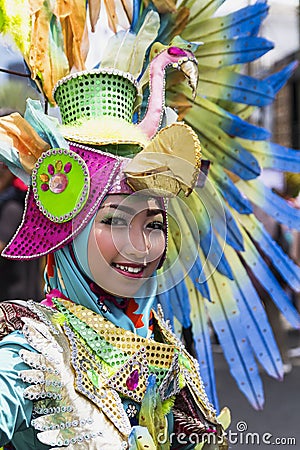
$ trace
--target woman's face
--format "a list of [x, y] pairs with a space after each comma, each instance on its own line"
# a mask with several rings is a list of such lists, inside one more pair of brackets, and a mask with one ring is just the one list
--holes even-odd
[[132, 297], [152, 274], [158, 266], [166, 245], [162, 210], [157, 200], [139, 194], [127, 195], [109, 195], [100, 207], [91, 230], [88, 243], [88, 259], [89, 267], [95, 281], [101, 288], [110, 293], [122, 297]]

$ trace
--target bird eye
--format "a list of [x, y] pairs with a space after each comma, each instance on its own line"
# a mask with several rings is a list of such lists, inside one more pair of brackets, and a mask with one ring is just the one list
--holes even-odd
[[187, 56], [187, 53], [182, 49], [178, 47], [170, 47], [168, 50], [168, 54], [172, 56], [179, 56], [177, 57], [183, 56]]

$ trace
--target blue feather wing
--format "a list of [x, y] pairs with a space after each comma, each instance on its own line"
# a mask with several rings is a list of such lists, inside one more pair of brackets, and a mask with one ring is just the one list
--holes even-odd
[[211, 328], [209, 318], [205, 307], [205, 303], [199, 292], [191, 281], [188, 279], [186, 280], [189, 293], [189, 299], [191, 306], [191, 311], [190, 318], [191, 316], [194, 345], [197, 358], [199, 362], [200, 372], [208, 398], [217, 410], [219, 409], [215, 378], [211, 336]]
[[249, 37], [245, 38], [225, 40], [212, 41], [204, 45], [199, 47], [195, 54], [201, 66], [206, 66], [218, 68], [221, 67], [247, 63], [257, 59], [262, 56], [273, 48], [273, 44], [269, 41], [263, 38], [257, 37]]
[[298, 66], [298, 61], [294, 61], [286, 66], [281, 70], [276, 73], [271, 75], [265, 79], [266, 82], [271, 85], [274, 92], [275, 93], [276, 93], [285, 85], [287, 81], [292, 75], [295, 71]]
[[295, 208], [290, 205], [282, 198], [276, 194], [259, 180], [253, 180], [246, 182], [240, 180], [237, 184], [237, 186], [249, 200], [258, 206], [277, 221], [295, 230], [300, 230], [300, 210]]
[[300, 151], [293, 149], [268, 141], [263, 141], [259, 142], [255, 141], [247, 141], [244, 139], [239, 141], [241, 145], [248, 149], [253, 155], [259, 163], [262, 168], [271, 168], [281, 172], [288, 171], [286, 172], [300, 173]]
[[253, 276], [260, 284], [270, 296], [277, 307], [294, 328], [300, 328], [300, 315], [296, 310], [290, 298], [283, 289], [268, 265], [262, 257], [245, 231], [243, 231], [245, 249], [243, 253], [240, 255], [245, 265], [250, 268]]
[[[213, 124], [220, 128], [230, 136], [233, 136], [245, 139], [246, 145], [249, 139], [256, 141], [264, 140], [269, 138], [271, 134], [268, 130], [243, 120], [238, 116], [230, 113], [223, 108], [209, 100], [208, 98], [197, 96], [195, 100], [193, 101], [191, 92], [189, 88], [185, 86], [181, 86], [181, 91], [190, 102], [193, 102], [193, 108], [197, 111], [198, 123], [202, 121], [206, 123]], [[172, 101], [175, 108], [177, 99], [173, 89], [167, 92], [167, 99], [172, 107]]]
[[294, 262], [271, 237], [261, 222], [253, 215], [242, 216], [238, 219], [248, 233], [255, 241], [267, 257], [271, 264], [290, 287], [298, 293], [300, 290], [300, 267], [294, 263]]
[[240, 312], [240, 316], [253, 350], [258, 360], [270, 376], [280, 379], [283, 377], [283, 370], [281, 358], [265, 309], [258, 294], [253, 285], [245, 269], [236, 253], [230, 247], [226, 247], [226, 253], [228, 258], [231, 262], [235, 281], [233, 284], [233, 290], [238, 306]]
[[[199, 283], [203, 269], [202, 263], [198, 253], [199, 237], [199, 232], [201, 229], [206, 230], [209, 225], [206, 222], [205, 217], [198, 223], [191, 207], [183, 201], [179, 201], [175, 198], [171, 198], [169, 204], [168, 212], [169, 218], [169, 230], [168, 249], [169, 255], [164, 266], [164, 274], [169, 270], [172, 274], [172, 278], [179, 282], [184, 279], [187, 273], [197, 287], [197, 288], [205, 298], [210, 298], [209, 290], [206, 281]], [[168, 276], [168, 284], [171, 281]], [[173, 217], [176, 217], [176, 221], [174, 221]], [[181, 239], [184, 235], [184, 240]]]
[[[179, 321], [184, 328], [189, 328], [191, 324], [190, 315], [191, 306], [188, 300], [189, 297], [187, 287], [184, 278], [180, 283], [173, 279], [171, 280], [169, 279], [167, 283], [173, 286], [159, 295], [159, 300], [164, 310], [164, 315], [167, 320], [170, 320], [174, 326], [174, 316]], [[168, 277], [171, 277], [171, 274], [169, 273]]]
[[222, 167], [215, 163], [210, 169], [210, 173], [211, 177], [216, 184], [218, 190], [228, 204], [241, 214], [248, 214], [252, 212], [252, 206], [248, 199], [244, 196], [242, 194], [233, 182], [229, 176], [223, 169]]
[[236, 380], [239, 387], [255, 409], [262, 409], [264, 401], [264, 397], [262, 384], [251, 346], [248, 340], [246, 331], [241, 320], [241, 315], [232, 294], [231, 281], [226, 278], [216, 271], [208, 280], [212, 301], [206, 304], [209, 316], [213, 326], [218, 336], [219, 341], [222, 346], [225, 357], [230, 367], [231, 373]]
[[208, 179], [203, 188], [197, 188], [193, 194], [185, 200], [193, 212], [199, 228], [200, 238], [210, 233], [210, 227], [212, 226], [215, 231], [212, 236], [213, 240], [211, 246], [213, 249], [216, 237], [216, 233], [228, 244], [238, 251], [243, 250], [243, 238], [239, 226], [219, 192], [215, 185]]
[[[201, 41], [208, 42], [217, 40], [221, 38], [225, 40], [240, 37], [252, 36], [256, 35], [263, 20], [266, 16], [268, 11], [268, 6], [262, 3], [246, 7], [222, 17], [209, 18], [203, 21], [201, 15], [194, 16], [189, 22], [182, 34], [183, 38], [190, 41]], [[201, 7], [199, 3], [199, 10]]]
[[[201, 371], [211, 402], [217, 403], [210, 335], [212, 325], [217, 333], [232, 374], [240, 388], [255, 408], [260, 409], [263, 404], [263, 391], [255, 357], [270, 376], [282, 378], [282, 364], [279, 352], [261, 300], [262, 294], [257, 286], [261, 286], [294, 327], [299, 327], [299, 317], [289, 298], [265, 261], [263, 253], [267, 254], [278, 274], [294, 289], [299, 289], [299, 270], [267, 233], [252, 214], [253, 204], [258, 205], [278, 221], [299, 229], [299, 212], [287, 204], [258, 180], [262, 168], [271, 167], [283, 171], [299, 172], [299, 152], [265, 141], [271, 136], [267, 130], [246, 122], [254, 110], [272, 103], [278, 90], [285, 84], [295, 69], [295, 62], [273, 75], [258, 79], [247, 75], [240, 69], [240, 65], [256, 59], [273, 47], [270, 42], [257, 36], [261, 24], [268, 12], [267, 2], [263, 0], [223, 17], [212, 16], [223, 2], [206, 0], [202, 2], [192, 0], [180, 3], [191, 10], [188, 22], [181, 35], [188, 41], [203, 41], [204, 45], [196, 49], [200, 72], [197, 96], [194, 103], [188, 90], [181, 82], [170, 83], [168, 100], [174, 107], [182, 95], [186, 99], [182, 103], [184, 120], [196, 130], [202, 145], [203, 158], [211, 161], [211, 168], [203, 188], [201, 184], [185, 202], [194, 215], [198, 232], [185, 226], [190, 224], [190, 217], [177, 205], [173, 211], [174, 217], [179, 214], [179, 230], [187, 247], [181, 252], [180, 269], [176, 269], [181, 278], [178, 290], [173, 289], [171, 297], [164, 294], [163, 302], [174, 301], [176, 313], [169, 304], [165, 309], [186, 326], [191, 319], [196, 352], [200, 363]], [[171, 36], [172, 22], [166, 15], [162, 17], [161, 32], [162, 40]], [[199, 253], [190, 269], [186, 258], [191, 257], [193, 245]], [[184, 303], [179, 296], [188, 294], [190, 306], [185, 316]], [[179, 241], [177, 237], [171, 246], [179, 254]], [[210, 297], [203, 292], [202, 282]]]
[[[224, 251], [224, 246], [221, 246], [218, 241], [213, 234], [213, 228], [211, 231], [205, 235], [200, 239], [200, 246], [205, 256], [214, 268], [218, 268], [218, 271], [230, 279], [233, 279], [233, 276], [231, 268], [225, 256]], [[198, 277], [201, 281], [202, 278], [199, 274]]]
[[[198, 130], [199, 137], [202, 144], [203, 156], [207, 159], [214, 160], [228, 170], [242, 178], [247, 180], [255, 178], [260, 174], [260, 168], [254, 156], [237, 142], [235, 141], [221, 129], [213, 124], [207, 122], [206, 126]], [[199, 126], [199, 119], [196, 106], [194, 109], [186, 114], [186, 122], [192, 126]]]
[[204, 67], [199, 76], [198, 95], [206, 97], [210, 97], [216, 100], [223, 100], [261, 107], [266, 106], [273, 102], [275, 93], [270, 83], [265, 80], [260, 80], [250, 76], [237, 73], [227, 68], [222, 68], [218, 70], [206, 70]]

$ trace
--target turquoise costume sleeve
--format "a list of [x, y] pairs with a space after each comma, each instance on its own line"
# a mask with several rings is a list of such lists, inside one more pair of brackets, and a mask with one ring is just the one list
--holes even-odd
[[3, 445], [12, 440], [15, 433], [24, 430], [30, 426], [33, 403], [29, 400], [24, 398], [23, 393], [26, 386], [23, 381], [19, 378], [19, 371], [28, 369], [28, 366], [24, 363], [19, 355], [20, 349], [25, 347], [31, 349], [27, 343], [23, 335], [19, 332], [14, 332], [4, 338], [0, 343], [0, 390], [1, 394], [0, 399], [0, 445]]

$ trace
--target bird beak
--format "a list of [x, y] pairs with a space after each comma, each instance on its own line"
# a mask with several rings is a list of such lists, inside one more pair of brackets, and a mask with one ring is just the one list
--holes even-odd
[[190, 87], [191, 87], [193, 94], [193, 98], [194, 100], [197, 94], [198, 78], [198, 67], [197, 62], [192, 60], [189, 60], [184, 62], [180, 65], [180, 70], [184, 75], [187, 79]]

